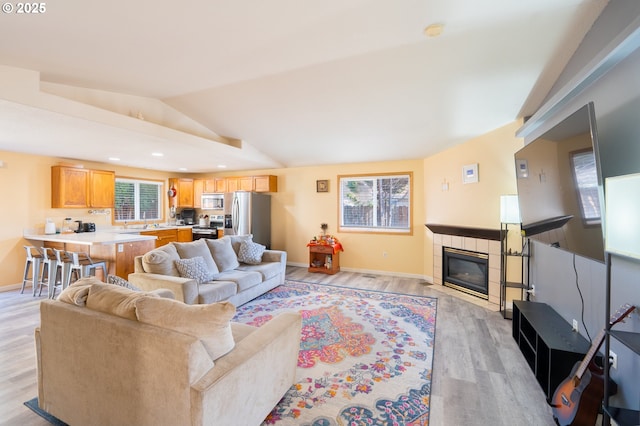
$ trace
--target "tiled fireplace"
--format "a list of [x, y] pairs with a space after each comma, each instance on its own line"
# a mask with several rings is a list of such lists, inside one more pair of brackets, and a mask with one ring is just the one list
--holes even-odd
[[[500, 230], [458, 227], [428, 224], [427, 227], [434, 233], [433, 242], [433, 261], [434, 269], [433, 276], [434, 284], [445, 285], [488, 300], [491, 303], [498, 305], [500, 301]], [[455, 267], [461, 271], [452, 273], [451, 263], [445, 272], [443, 268], [443, 254], [445, 250], [456, 253], [487, 260], [485, 267], [473, 259], [469, 259], [471, 263], [466, 264], [464, 259], [460, 265]], [[479, 275], [486, 272], [487, 281], [485, 285]], [[445, 279], [446, 272], [454, 278]], [[486, 285], [486, 295], [481, 288]], [[459, 262], [456, 254], [456, 264]], [[462, 278], [462, 284], [457, 278]], [[465, 285], [465, 280], [471, 282]]]

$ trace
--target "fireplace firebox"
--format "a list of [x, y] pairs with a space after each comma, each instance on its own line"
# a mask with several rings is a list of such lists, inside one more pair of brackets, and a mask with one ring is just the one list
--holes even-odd
[[488, 299], [488, 263], [489, 255], [487, 254], [447, 247], [443, 247], [443, 283], [444, 285], [473, 295], [484, 299]]

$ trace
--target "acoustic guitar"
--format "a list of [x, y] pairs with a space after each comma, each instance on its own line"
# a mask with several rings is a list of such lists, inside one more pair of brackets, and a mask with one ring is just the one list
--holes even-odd
[[[553, 410], [554, 419], [559, 426], [573, 426], [594, 425], [597, 418], [598, 413], [604, 394], [604, 383], [603, 378], [595, 368], [590, 368], [590, 365], [594, 365], [593, 360], [605, 337], [607, 330], [602, 330], [594, 340], [592, 345], [582, 361], [575, 364], [570, 374], [558, 387], [554, 393], [551, 403]], [[636, 308], [629, 304], [624, 304], [610, 319], [611, 326], [620, 322]]]

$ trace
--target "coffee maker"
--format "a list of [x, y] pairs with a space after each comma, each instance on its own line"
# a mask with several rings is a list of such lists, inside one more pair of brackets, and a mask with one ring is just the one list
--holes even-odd
[[180, 214], [181, 219], [183, 220], [185, 225], [195, 225], [196, 211], [195, 209], [183, 209]]

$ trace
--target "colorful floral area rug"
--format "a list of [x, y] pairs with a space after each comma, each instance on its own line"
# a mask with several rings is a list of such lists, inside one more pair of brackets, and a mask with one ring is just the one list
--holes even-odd
[[298, 365], [300, 381], [293, 385], [263, 423], [267, 425], [429, 425], [429, 408], [437, 299], [433, 298], [339, 287], [327, 285], [288, 281], [285, 284], [238, 308], [234, 321], [260, 326], [281, 312], [295, 310], [301, 313], [303, 321]]

